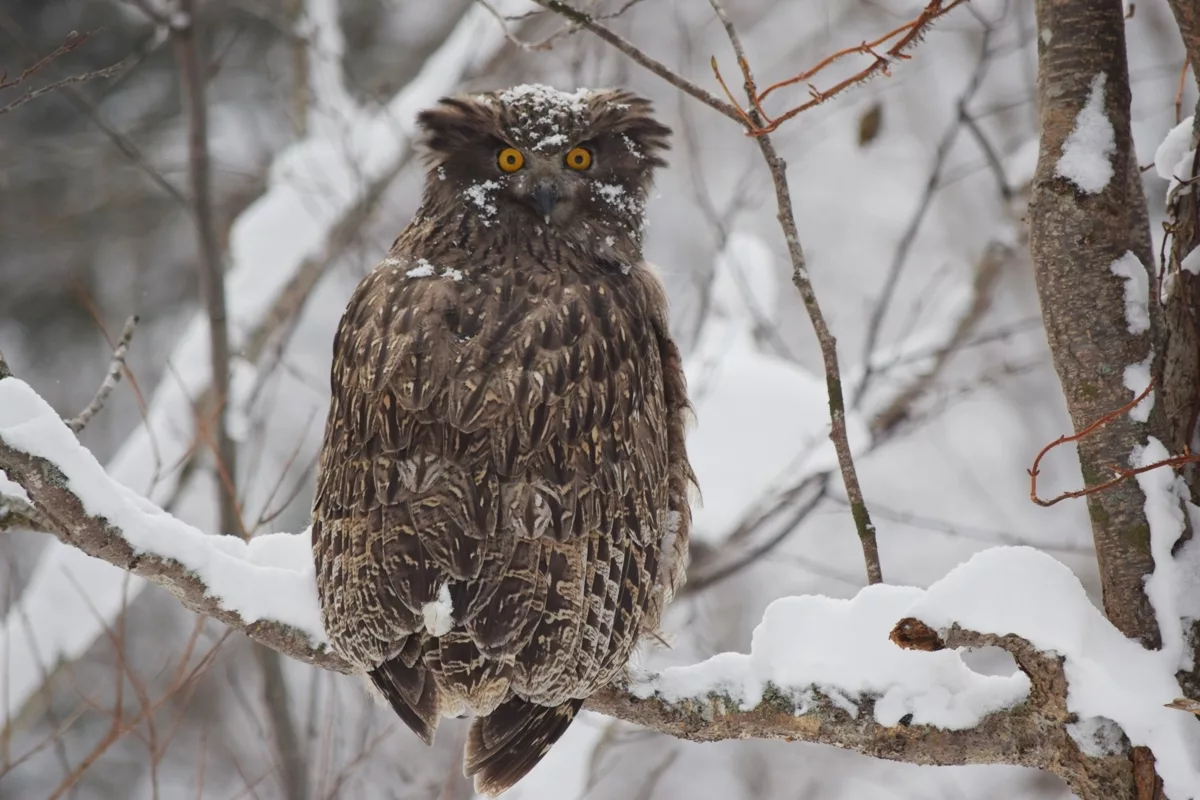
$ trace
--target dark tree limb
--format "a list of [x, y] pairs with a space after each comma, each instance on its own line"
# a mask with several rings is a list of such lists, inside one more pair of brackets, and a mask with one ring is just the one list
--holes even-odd
[[[1154, 356], [1153, 375], [1163, 389], [1146, 423], [1126, 413], [1078, 443], [1078, 456], [1085, 486], [1099, 486], [1109, 480], [1108, 466], [1128, 467], [1132, 450], [1154, 436], [1169, 448], [1184, 443], [1187, 431], [1179, 423], [1193, 414], [1179, 409], [1193, 401], [1195, 389], [1185, 374], [1194, 371], [1194, 338], [1172, 334], [1172, 314], [1162, 314], [1146, 204], [1135, 159], [1130, 122], [1130, 92], [1122, 4], [1117, 0], [1037, 0], [1038, 60], [1038, 96], [1041, 142], [1030, 207], [1032, 253], [1047, 339], [1076, 432], [1131, 399], [1123, 380], [1125, 368]], [[1121, 632], [1151, 649], [1161, 646], [1160, 625], [1143, 583], [1155, 568], [1144, 496], [1137, 483], [1126, 481], [1087, 496], [1106, 615]], [[1112, 174], [1100, 191], [1079, 186], [1059, 171], [1059, 158], [1083, 108], [1101, 80], [1104, 92], [1103, 115], [1112, 129], [1116, 147], [1108, 157]], [[1129, 253], [1135, 255], [1144, 269], [1149, 328], [1141, 331], [1128, 324], [1125, 279], [1112, 272], [1111, 265]], [[1163, 797], [1150, 752], [1144, 748], [1133, 748], [1126, 772], [1136, 784], [1138, 800]]]
[[244, 535], [237, 500], [237, 477], [236, 448], [226, 423], [230, 383], [230, 351], [226, 309], [223, 259], [217, 241], [212, 195], [205, 83], [205, 72], [201, 66], [197, 30], [195, 0], [181, 0], [180, 13], [171, 22], [171, 35], [174, 45], [188, 122], [188, 169], [192, 195], [191, 202], [199, 250], [198, 275], [209, 324], [210, 361], [212, 377], [211, 439], [218, 475], [219, 530], [228, 535]]
[[[1125, 53], [1124, 24], [1120, 0], [1102, 2], [1038, 0], [1037, 9], [1041, 143], [1030, 208], [1031, 246], [1047, 338], [1075, 429], [1079, 431], [1133, 397], [1122, 381], [1126, 366], [1146, 360], [1152, 347], [1150, 333], [1131, 333], [1126, 322], [1125, 281], [1109, 269], [1112, 263], [1132, 251], [1147, 269], [1147, 285], [1153, 286], [1153, 255], [1149, 239], [1136, 234], [1136, 206], [1146, 207], [1139, 183], [1126, 179], [1134, 165], [1130, 121], [1130, 93]], [[1142, 582], [1154, 569], [1144, 498], [1136, 482], [1126, 482], [1088, 499], [1107, 616], [1124, 634], [1154, 649], [1160, 645], [1158, 625]], [[1067, 139], [1100, 74], [1104, 75], [1104, 112], [1114, 131], [1116, 148], [1110, 157], [1113, 176], [1100, 193], [1088, 194], [1055, 171]], [[1106, 482], [1109, 465], [1126, 466], [1132, 449], [1152, 434], [1168, 442], [1160, 403], [1150, 423], [1139, 423], [1126, 414], [1079, 443], [1079, 457], [1085, 486]]]
[[[1011, 764], [1057, 770], [1061, 757], [1057, 750], [1070, 740], [1062, 728], [1065, 711], [1065, 686], [1060, 669], [1029, 667], [1058, 661], [1019, 643], [963, 633], [955, 647], [996, 644], [1009, 650], [1036, 683], [1029, 700], [988, 715], [975, 728], [951, 731], [923, 725], [900, 724], [889, 728], [874, 719], [874, 697], [859, 697], [853, 714], [812, 686], [812, 702], [801, 708], [784, 696], [788, 693], [769, 686], [763, 701], [753, 708], [741, 709], [732, 698], [717, 692], [670, 702], [621, 686], [612, 686], [589, 697], [588, 709], [690, 741], [761, 738], [826, 744], [881, 758], [928, 765]], [[328, 648], [312, 646], [308, 633], [277, 621], [261, 620], [248, 624], [236, 609], [222, 608], [204, 584], [180, 562], [161, 556], [135, 553], [119, 530], [108, 521], [89, 514], [79, 496], [71, 490], [66, 468], [16, 446], [0, 432], [0, 469], [22, 487], [59, 541], [170, 590], [186, 608], [215, 619], [284, 655], [326, 669], [349, 674], [351, 667]], [[1122, 794], [1098, 795], [1080, 792], [1085, 799], [1125, 800]]]

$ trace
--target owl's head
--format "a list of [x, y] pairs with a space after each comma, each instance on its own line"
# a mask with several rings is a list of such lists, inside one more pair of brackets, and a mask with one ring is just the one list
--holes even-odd
[[543, 85], [522, 85], [498, 92], [445, 98], [418, 116], [430, 162], [427, 195], [476, 214], [486, 227], [502, 218], [507, 224], [529, 222], [564, 230], [580, 227], [640, 233], [644, 203], [656, 168], [662, 165], [671, 130], [653, 118], [650, 101], [621, 90], [579, 90], [570, 94]]

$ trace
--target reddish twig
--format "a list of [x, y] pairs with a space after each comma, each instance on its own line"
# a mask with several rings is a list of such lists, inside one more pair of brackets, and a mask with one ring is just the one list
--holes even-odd
[[1181, 116], [1183, 100], [1183, 95], [1186, 83], [1186, 78], [1189, 68], [1191, 60], [1190, 56], [1186, 56], [1180, 73], [1174, 105], [1175, 109], [1175, 123], [1178, 125], [1181, 121]]
[[[38, 59], [15, 78], [9, 80], [7, 72], [0, 72], [0, 91], [15, 88], [62, 56], [73, 51], [93, 36], [94, 32], [82, 33], [72, 31], [54, 51]], [[126, 61], [123, 60], [107, 67], [63, 78], [44, 86], [33, 89], [3, 105], [0, 105], [0, 114], [6, 113], [49, 92], [71, 84], [112, 77], [125, 66]]]
[[1037, 480], [1040, 473], [1039, 465], [1043, 457], [1051, 450], [1063, 444], [1080, 440], [1128, 412], [1149, 395], [1156, 381], [1152, 378], [1146, 389], [1124, 406], [1103, 416], [1077, 433], [1069, 436], [1064, 435], [1043, 447], [1036, 457], [1028, 473], [1030, 477], [1030, 499], [1036, 504], [1043, 507], [1052, 506], [1064, 500], [1077, 498], [1101, 492], [1131, 477], [1163, 467], [1173, 467], [1200, 462], [1200, 455], [1194, 454], [1187, 450], [1181, 455], [1174, 456], [1149, 464], [1134, 468], [1111, 467], [1117, 476], [1108, 481], [1079, 490], [1065, 492], [1049, 500], [1038, 497]]
[[9, 80], [7, 71], [0, 72], [0, 90], [13, 88], [41, 70], [54, 60], [76, 49], [91, 37], [92, 33], [80, 33], [73, 31], [68, 33], [63, 42], [53, 51], [45, 56], [41, 57], [14, 79]]
[[[762, 118], [762, 123], [756, 122], [733, 96], [720, 73], [715, 56], [711, 61], [713, 72], [730, 103], [746, 125], [748, 135], [757, 136], [773, 132], [783, 123], [803, 112], [832, 98], [850, 87], [866, 81], [877, 74], [890, 75], [890, 64], [895, 60], [905, 60], [911, 57], [906, 51], [924, 35], [931, 23], [968, 0], [931, 0], [917, 18], [894, 29], [874, 40], [840, 50], [827, 57], [811, 68], [767, 87], [760, 92], [749, 92], [750, 103]], [[829, 66], [851, 55], [870, 55], [874, 60], [870, 65], [826, 90], [821, 90], [809, 83], [808, 88], [811, 99], [773, 118], [762, 108], [762, 102], [775, 90], [808, 81]], [[900, 38], [881, 55], [876, 49], [896, 37]], [[748, 65], [739, 57], [739, 65], [744, 76], [748, 71]]]

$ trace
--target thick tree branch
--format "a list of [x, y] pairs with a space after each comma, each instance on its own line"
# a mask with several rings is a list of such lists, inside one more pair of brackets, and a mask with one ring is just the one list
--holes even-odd
[[[911, 614], [893, 633], [893, 641], [912, 651], [998, 646], [1012, 654], [1028, 681], [972, 675], [954, 653], [902, 654], [886, 695], [869, 688], [877, 679], [844, 684], [815, 677], [784, 688], [767, 682], [758, 694], [718, 680], [674, 679], [670, 670], [596, 693], [587, 704], [592, 710], [691, 741], [766, 738], [827, 744], [881, 758], [931, 765], [1012, 764], [1047, 769], [1061, 775], [1084, 800], [1133, 800], [1126, 752], [1083, 756], [1074, 739], [1075, 707], [1068, 709], [1064, 660], [1082, 659], [1119, 698], [1112, 707], [1114, 716], [1131, 703], [1155, 705], [1164, 688], [1138, 696], [1142, 685], [1164, 677], [1130, 668], [1142, 649], [1123, 638], [1092, 608], [1070, 570], [1031, 548], [1003, 548], [979, 556], [927, 590], [880, 586], [868, 587], [853, 602], [790, 597], [775, 615], [764, 618], [765, 637], [784, 643], [794, 634], [821, 654], [812, 664], [870, 661], [896, 654], [876, 620], [890, 621]], [[350, 673], [349, 665], [321, 644], [313, 574], [308, 571], [307, 538], [278, 534], [269, 546], [253, 552], [254, 543], [202, 534], [113, 482], [52, 410], [26, 385], [12, 377], [0, 380], [0, 470], [21, 487], [60, 541], [169, 589], [188, 609], [214, 618], [285, 655], [325, 669]], [[727, 660], [718, 675], [743, 674], [749, 679], [774, 663], [803, 668], [803, 654], [760, 652], [757, 645], [750, 655], [724, 654], [738, 661], [732, 674]], [[1010, 572], [1028, 577], [1030, 590], [1059, 601], [1026, 603], [1031, 614], [994, 615], [1011, 589]], [[833, 641], [821, 641], [823, 623], [814, 628], [804, 622], [828, 613], [843, 614], [846, 626]], [[926, 675], [951, 675], [945, 690], [930, 691]], [[976, 708], [963, 724], [940, 723], [963, 708]], [[1192, 717], [1160, 707], [1179, 693], [1170, 684], [1156, 713]], [[1107, 641], [1108, 650], [1080, 650], [1078, 642]], [[963, 621], [937, 622], [960, 607], [968, 609]], [[970, 622], [995, 630], [1015, 629], [1012, 635], [968, 630]], [[1060, 647], [1045, 631], [1070, 631]], [[294, 617], [296, 604], [312, 608]], [[265, 585], [245, 589], [260, 576]], [[1079, 629], [1092, 631], [1086, 638], [1073, 635]], [[1027, 629], [1043, 640], [1021, 637]], [[704, 663], [682, 670], [706, 670]], [[1108, 713], [1104, 705], [1087, 713]], [[698, 686], [680, 694], [678, 686]]]
[[216, 598], [208, 594], [208, 587], [178, 560], [137, 552], [124, 537], [121, 531], [104, 518], [90, 514], [79, 497], [67, 486], [68, 480], [56, 464], [18, 449], [0, 436], [0, 469], [26, 490], [35, 507], [52, 527], [51, 532], [63, 543], [167, 589], [189, 610], [214, 618], [258, 642], [295, 659], [334, 671], [350, 672], [348, 665], [326, 648], [312, 646], [306, 633], [296, 628], [271, 620], [246, 621], [238, 610], [223, 608]]
[[[1126, 178], [1131, 168], [1130, 98], [1121, 4], [1115, 0], [1101, 3], [1038, 1], [1038, 91], [1042, 137], [1030, 208], [1032, 252], [1047, 337], [1075, 429], [1079, 431], [1133, 397], [1123, 381], [1126, 366], [1143, 362], [1151, 354], [1149, 330], [1132, 331], [1126, 316], [1126, 280], [1112, 271], [1113, 263], [1131, 253], [1141, 262], [1134, 268], [1146, 272], [1144, 287], [1153, 286], [1151, 243], [1134, 235], [1133, 207], [1146, 201]], [[1135, 482], [1126, 482], [1088, 498], [1107, 614], [1119, 630], [1153, 648], [1159, 645], [1159, 630], [1142, 582], [1154, 570], [1142, 493]], [[1161, 415], [1145, 424], [1126, 414], [1079, 444], [1079, 459], [1086, 486], [1106, 482], [1109, 464], [1127, 465], [1132, 449], [1151, 433], [1168, 442]], [[1113, 136], [1112, 151], [1095, 153], [1100, 169], [1107, 165], [1109, 178], [1094, 192], [1063, 175], [1060, 165], [1067, 141], [1090, 98], [1104, 103], [1099, 109]]]

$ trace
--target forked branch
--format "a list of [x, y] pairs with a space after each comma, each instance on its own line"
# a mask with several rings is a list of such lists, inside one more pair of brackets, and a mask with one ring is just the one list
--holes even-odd
[[[716, 57], [711, 58], [711, 67], [726, 96], [745, 124], [749, 135], [760, 136], [774, 131], [783, 123], [803, 112], [829, 100], [846, 90], [878, 75], [889, 76], [892, 62], [910, 59], [908, 51], [923, 37], [933, 22], [968, 0], [931, 0], [918, 17], [873, 40], [840, 50], [823, 59], [814, 66], [791, 77], [774, 83], [762, 90], [749, 92], [750, 103], [757, 116], [743, 109], [730, 91], [720, 71]], [[873, 59], [869, 65], [825, 90], [820, 90], [811, 83], [807, 84], [810, 99], [774, 117], [770, 116], [762, 106], [763, 101], [775, 90], [801, 83], [806, 83], [832, 64], [853, 55], [869, 55]], [[738, 56], [738, 63], [744, 76], [748, 76], [750, 69], [743, 54]], [[882, 54], [877, 49], [894, 39], [894, 43]]]

